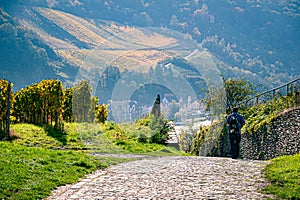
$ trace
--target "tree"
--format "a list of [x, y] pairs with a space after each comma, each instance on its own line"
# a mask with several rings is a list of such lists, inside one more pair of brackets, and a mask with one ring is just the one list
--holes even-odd
[[88, 81], [81, 81], [78, 85], [73, 88], [72, 108], [74, 119], [77, 122], [88, 122], [91, 110], [94, 111], [92, 108], [93, 104], [91, 92], [92, 92], [92, 89]]
[[[233, 79], [229, 78], [228, 80], [223, 79], [224, 85], [225, 86], [223, 90], [215, 90], [213, 96], [208, 90], [204, 98], [201, 103], [205, 103], [206, 105], [206, 110], [214, 109], [218, 108], [219, 105], [224, 104], [225, 104], [226, 107], [226, 114], [230, 113], [233, 107], [241, 107], [247, 105], [247, 104], [246, 100], [253, 96], [255, 93], [256, 87], [254, 84], [244, 80], [240, 78], [241, 79]], [[224, 92], [225, 88], [225, 92], [224, 97], [226, 94], [226, 98], [223, 99], [218, 97], [218, 95], [221, 96]], [[214, 111], [217, 113], [221, 113], [221, 111]], [[226, 101], [224, 102], [226, 103], [222, 102], [221, 101]]]
[[74, 122], [73, 112], [72, 107], [73, 89], [74, 88], [68, 88], [64, 90], [63, 95], [64, 93], [63, 97], [64, 95], [63, 102], [63, 119], [68, 122]]
[[243, 79], [233, 79], [229, 78], [228, 80], [224, 80], [226, 95], [226, 112], [229, 113], [232, 108], [237, 106], [241, 106], [241, 103], [249, 98], [255, 94], [255, 92], [256, 86], [248, 81], [244, 81]]
[[[103, 123], [107, 120], [108, 114], [107, 106], [106, 104], [102, 104], [98, 105], [99, 100], [98, 97], [94, 97], [91, 93], [92, 89], [88, 81], [81, 81], [80, 83], [72, 88], [71, 87], [71, 92], [66, 90], [65, 95], [66, 101], [65, 99], [66, 107], [64, 108], [66, 120], [69, 119], [76, 122], [93, 122], [95, 121], [95, 117], [97, 118], [99, 122]], [[69, 102], [71, 101], [72, 103]]]

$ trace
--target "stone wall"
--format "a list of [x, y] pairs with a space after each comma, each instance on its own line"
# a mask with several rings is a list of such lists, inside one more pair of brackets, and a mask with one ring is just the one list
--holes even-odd
[[272, 121], [271, 125], [267, 125], [257, 132], [251, 133], [245, 133], [242, 135], [240, 156], [245, 159], [262, 159], [264, 160], [273, 158], [278, 156], [285, 155], [292, 155], [296, 153], [300, 153], [300, 108], [287, 111], [283, 113]]

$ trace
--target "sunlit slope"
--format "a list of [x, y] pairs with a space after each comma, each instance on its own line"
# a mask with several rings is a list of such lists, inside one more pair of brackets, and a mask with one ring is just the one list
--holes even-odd
[[19, 20], [19, 22], [30, 30], [36, 33], [42, 41], [52, 48], [57, 55], [62, 58], [68, 63], [72, 65], [84, 68], [87, 70], [95, 69], [111, 65], [118, 67], [121, 72], [125, 70], [130, 70], [142, 72], [148, 72], [151, 66], [153, 69], [158, 63], [175, 56], [181, 56], [190, 51], [189, 49], [181, 55], [178, 52], [178, 47], [183, 48], [184, 38], [160, 31], [156, 28], [141, 29], [133, 27], [125, 26], [113, 22], [91, 19], [86, 19], [64, 12], [47, 8], [35, 7], [30, 9], [26, 18]]
[[66, 13], [55, 10], [43, 8], [35, 8], [35, 10], [52, 22], [59, 26], [73, 36], [78, 40], [86, 44], [90, 47], [92, 48], [97, 46], [100, 44], [104, 46], [105, 47], [109, 47], [113, 48], [117, 47], [116, 45], [107, 40], [100, 35], [104, 33], [94, 25], [83, 19], [75, 16], [71, 14]]

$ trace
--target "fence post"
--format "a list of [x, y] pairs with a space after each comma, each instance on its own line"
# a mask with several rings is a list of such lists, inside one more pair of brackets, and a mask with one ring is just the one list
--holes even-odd
[[8, 95], [7, 98], [7, 104], [8, 102], [7, 106], [8, 104], [7, 113], [7, 134], [9, 141], [11, 141], [10, 132], [10, 111], [11, 105], [10, 107], [11, 98], [10, 100], [11, 92], [11, 82], [8, 81], [8, 85], [7, 94]]

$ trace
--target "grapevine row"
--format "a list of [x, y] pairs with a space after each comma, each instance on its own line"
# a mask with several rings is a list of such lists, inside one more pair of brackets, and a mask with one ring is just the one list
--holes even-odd
[[[57, 80], [44, 80], [40, 82], [22, 89], [14, 94], [11, 93], [11, 97], [12, 101], [11, 106], [11, 118], [14, 123], [50, 124], [53, 127], [57, 129], [63, 129], [63, 121], [70, 122], [93, 122], [97, 119], [98, 121], [104, 123], [108, 115], [107, 105], [102, 104], [98, 105], [98, 97], [91, 96], [91, 87], [87, 81], [83, 81], [72, 88], [64, 89], [61, 82]], [[7, 105], [7, 88], [8, 82], [5, 80], [0, 80], [0, 126], [0, 131], [4, 132], [6, 127], [7, 118], [6, 115], [8, 106]]]
[[61, 129], [62, 123], [62, 108], [63, 92], [62, 83], [57, 80], [44, 80], [39, 83], [34, 84], [17, 92], [14, 97], [13, 114], [15, 118], [16, 122], [26, 123], [41, 124], [50, 123], [51, 125], [55, 122], [54, 128]]
[[13, 97], [12, 90], [10, 89], [9, 93], [8, 90], [9, 86], [8, 88], [9, 82], [6, 80], [0, 80], [0, 137], [5, 134], [8, 127], [7, 126], [7, 122], [8, 104], [8, 94], [10, 95], [10, 99], [14, 98]]

